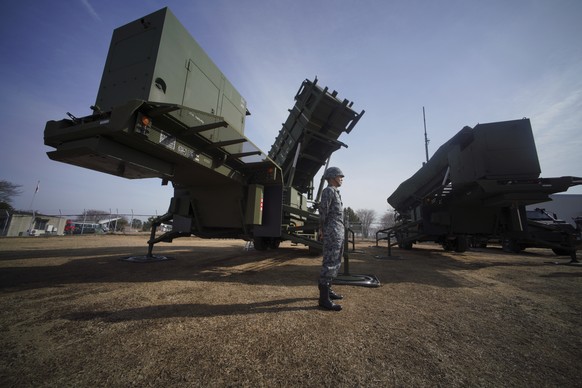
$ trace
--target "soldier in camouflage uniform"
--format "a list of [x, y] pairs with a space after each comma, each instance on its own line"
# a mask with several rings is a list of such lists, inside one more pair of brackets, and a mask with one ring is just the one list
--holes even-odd
[[337, 311], [341, 311], [341, 306], [331, 300], [343, 299], [342, 296], [334, 292], [331, 288], [332, 281], [337, 275], [341, 265], [341, 261], [344, 249], [345, 230], [343, 212], [343, 206], [340, 194], [339, 189], [343, 182], [344, 175], [340, 169], [336, 167], [330, 167], [324, 173], [324, 178], [328, 181], [328, 186], [323, 190], [321, 200], [319, 205], [320, 225], [320, 233], [323, 237], [323, 259], [319, 282], [319, 289], [320, 293], [319, 302], [319, 306], [330, 310]]

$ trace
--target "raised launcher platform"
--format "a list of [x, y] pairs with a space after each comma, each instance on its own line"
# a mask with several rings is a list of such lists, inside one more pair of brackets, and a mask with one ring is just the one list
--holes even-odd
[[[160, 222], [171, 222], [174, 230], [158, 237], [152, 236], [148, 257], [152, 257], [153, 245], [159, 242], [171, 242], [173, 238], [192, 235], [208, 238], [241, 238], [254, 241], [257, 249], [276, 248], [281, 240], [287, 239], [316, 248], [321, 248], [321, 243], [306, 235], [306, 225], [312, 225], [307, 231], [313, 233], [318, 223], [318, 216], [313, 209], [307, 209], [305, 195], [286, 185], [280, 167], [223, 118], [180, 105], [132, 100], [109, 111], [83, 117], [47, 122], [45, 130], [45, 144], [56, 148], [47, 155], [54, 160], [130, 179], [155, 178], [174, 183], [174, 194], [167, 213], [160, 218]], [[292, 112], [305, 112], [293, 124], [293, 134], [307, 146], [308, 152], [295, 141], [293, 151], [300, 161], [309, 161], [309, 169], [302, 169], [295, 176], [303, 182], [308, 182], [335, 149], [341, 146], [336, 137], [345, 131], [351, 131], [361, 114], [356, 114], [348, 106], [318, 87], [312, 81], [304, 81]], [[315, 103], [308, 97], [319, 96], [319, 102]], [[288, 146], [293, 136], [284, 141]]]
[[540, 178], [541, 171], [529, 118], [509, 121], [478, 124], [473, 128], [465, 127], [437, 150], [430, 160], [409, 179], [401, 183], [397, 189], [388, 199], [401, 218], [397, 225], [384, 231], [395, 236], [399, 246], [410, 249], [414, 243], [422, 241], [433, 241], [441, 244], [445, 250], [465, 251], [473, 241], [499, 240], [521, 248], [530, 247], [548, 247], [559, 253], [568, 252], [574, 259], [577, 245], [574, 231], [561, 228], [549, 228], [527, 220], [525, 206], [550, 200], [548, 195], [564, 191], [573, 186], [582, 184], [582, 178], [570, 176], [547, 178]]
[[314, 176], [326, 162], [333, 152], [346, 145], [338, 140], [343, 132], [350, 133], [365, 112], [357, 113], [351, 109], [353, 102], [338, 99], [336, 90], [330, 93], [327, 87], [323, 88], [317, 86], [317, 78], [313, 81], [305, 80], [302, 84], [295, 97], [296, 102], [270, 150], [268, 156], [282, 169], [285, 184], [301, 193], [309, 193]]
[[345, 99], [341, 101], [337, 96], [337, 92], [330, 93], [327, 87], [322, 88], [317, 85], [317, 79], [312, 81], [305, 79], [294, 97], [295, 103], [275, 140], [268, 155], [282, 171], [283, 187], [265, 186], [263, 224], [254, 228], [254, 238], [255, 248], [276, 246], [280, 240], [289, 240], [306, 245], [315, 253], [321, 251], [322, 243], [317, 238], [319, 219], [316, 206], [308, 207], [308, 201], [313, 201], [313, 180], [318, 171], [325, 166], [332, 153], [343, 146], [348, 147], [338, 140], [342, 133], [350, 133], [365, 112], [358, 113], [351, 109], [353, 103]]

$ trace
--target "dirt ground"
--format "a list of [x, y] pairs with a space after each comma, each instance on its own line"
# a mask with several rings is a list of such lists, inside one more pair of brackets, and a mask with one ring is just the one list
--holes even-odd
[[529, 250], [520, 255], [509, 255], [494, 247], [463, 253], [449, 253], [432, 244], [420, 244], [410, 251], [393, 249], [390, 258], [386, 247], [375, 247], [373, 241], [358, 242], [349, 259], [350, 273], [376, 275], [382, 286], [375, 288], [336, 284], [333, 288], [345, 296], [341, 313], [318, 309], [316, 281], [321, 258], [309, 256], [307, 248], [284, 242], [279, 249], [261, 252], [245, 248], [245, 241], [184, 238], [158, 245], [153, 252], [173, 259], [149, 264], [121, 261], [122, 257], [145, 254], [147, 235], [123, 236], [94, 236], [0, 238], [0, 387], [99, 387], [240, 386], [257, 387], [308, 386], [377, 387], [542, 386], [569, 387], [582, 386], [582, 266], [568, 266], [569, 257], [556, 257], [550, 250]]

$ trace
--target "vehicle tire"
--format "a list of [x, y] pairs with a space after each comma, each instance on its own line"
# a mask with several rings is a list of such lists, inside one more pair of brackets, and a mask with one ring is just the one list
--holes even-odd
[[487, 247], [487, 243], [486, 239], [477, 237], [474, 237], [469, 240], [470, 242], [469, 247], [474, 248], [485, 248]]
[[411, 242], [400, 242], [399, 241], [398, 246], [400, 249], [411, 250], [413, 246], [413, 243]]
[[454, 244], [454, 249], [455, 251], [460, 253], [465, 252], [468, 248], [468, 239], [464, 236], [460, 236], [455, 239]]
[[255, 237], [253, 240], [255, 250], [262, 251], [267, 250], [268, 246], [268, 243], [266, 238], [264, 237]]
[[515, 240], [509, 239], [503, 241], [502, 249], [507, 252], [514, 253], [520, 253], [524, 248], [520, 246], [520, 244]]
[[552, 248], [552, 251], [558, 256], [570, 256], [571, 252], [569, 250], [562, 248], [563, 249], [557, 248]]
[[454, 248], [454, 243], [452, 241], [446, 240], [446, 241], [442, 243], [442, 246], [445, 251], [452, 251]]
[[281, 240], [277, 238], [271, 238], [270, 240], [269, 238], [268, 247], [271, 249], [275, 249], [279, 248]]

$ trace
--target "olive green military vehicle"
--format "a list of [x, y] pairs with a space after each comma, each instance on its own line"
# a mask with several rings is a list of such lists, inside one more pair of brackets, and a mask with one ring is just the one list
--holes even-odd
[[550, 178], [540, 178], [541, 171], [529, 118], [509, 121], [478, 124], [474, 128], [465, 127], [439, 148], [432, 157], [410, 178], [402, 183], [388, 198], [388, 202], [397, 212], [399, 219], [395, 226], [384, 230], [395, 238], [394, 244], [409, 250], [416, 242], [429, 241], [440, 243], [445, 250], [464, 251], [474, 242], [485, 243], [492, 239], [501, 240], [509, 250], [516, 251], [526, 247], [547, 247], [559, 254], [569, 254], [574, 259], [580, 242], [573, 227], [567, 228], [555, 224], [549, 225], [533, 220], [528, 220], [525, 206], [548, 201], [550, 194], [566, 191], [570, 187], [582, 184], [582, 178], [569, 176]]
[[[172, 183], [175, 191], [167, 213], [155, 220], [147, 257], [152, 257], [153, 244], [170, 241], [177, 237], [194, 235], [206, 238], [241, 238], [253, 242], [256, 249], [276, 248], [282, 240], [290, 240], [304, 244], [316, 250], [322, 248], [317, 236], [317, 200], [320, 192], [314, 192], [313, 178], [329, 159], [332, 153], [345, 145], [338, 140], [341, 134], [350, 132], [364, 113], [352, 111], [352, 103], [338, 98], [336, 92], [320, 87], [317, 80], [304, 79], [295, 95], [295, 102], [268, 155], [255, 146], [244, 134], [245, 119], [250, 113], [244, 99], [167, 7], [116, 29], [113, 34], [95, 105], [91, 115], [79, 118], [70, 114], [68, 119], [47, 122], [44, 133], [44, 143], [56, 149], [47, 153], [50, 159], [130, 179], [159, 178], [163, 184]], [[172, 223], [172, 230], [156, 237], [156, 227], [163, 223]]]

